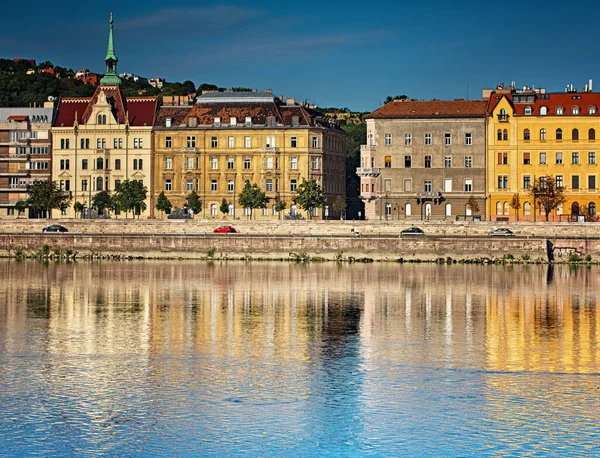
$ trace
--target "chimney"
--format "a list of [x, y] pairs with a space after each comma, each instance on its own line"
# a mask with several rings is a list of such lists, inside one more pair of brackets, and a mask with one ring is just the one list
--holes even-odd
[[198, 121], [197, 117], [189, 117], [188, 120], [188, 127], [192, 127], [193, 128], [197, 127], [197, 123]]
[[589, 79], [589, 91], [592, 92], [592, 79]]
[[264, 92], [269, 93], [273, 94], [272, 93], [272, 89], [265, 89]]
[[293, 98], [286, 98], [286, 100], [285, 102], [287, 106], [294, 106], [295, 104], [295, 99]]

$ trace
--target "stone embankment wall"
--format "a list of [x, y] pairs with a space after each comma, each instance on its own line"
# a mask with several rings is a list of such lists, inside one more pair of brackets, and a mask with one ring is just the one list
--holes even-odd
[[[69, 228], [69, 234], [42, 234], [41, 230], [49, 221], [13, 221], [0, 224], [0, 255], [13, 255], [17, 250], [32, 254], [46, 245], [52, 250], [76, 250], [80, 257], [87, 255], [198, 259], [204, 258], [225, 259], [253, 258], [258, 259], [286, 259], [300, 254], [331, 260], [350, 257], [392, 261], [402, 258], [427, 260], [450, 257], [454, 259], [501, 258], [508, 254], [518, 258], [525, 256], [532, 260], [546, 260], [549, 241], [558, 260], [573, 250], [582, 255], [590, 254], [596, 259], [600, 258], [600, 238], [596, 239], [598, 226], [591, 224], [510, 224], [511, 229], [520, 237], [486, 237], [487, 231], [494, 227], [488, 223], [454, 224], [429, 223], [421, 226], [427, 233], [426, 237], [398, 237], [399, 232], [407, 225], [372, 222], [329, 221], [325, 222], [286, 221], [279, 224], [247, 221], [234, 223], [240, 234], [213, 234], [212, 230], [220, 223], [201, 221], [114, 221], [53, 220]], [[362, 237], [352, 236], [357, 231]]]

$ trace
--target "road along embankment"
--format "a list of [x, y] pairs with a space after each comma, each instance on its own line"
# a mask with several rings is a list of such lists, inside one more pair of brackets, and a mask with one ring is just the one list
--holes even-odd
[[458, 260], [497, 259], [515, 258], [536, 261], [547, 261], [549, 254], [558, 261], [567, 259], [570, 253], [575, 252], [582, 256], [591, 255], [594, 260], [600, 259], [600, 239], [580, 238], [563, 238], [551, 239], [540, 237], [432, 236], [400, 237], [306, 236], [255, 236], [240, 234], [159, 234], [155, 235], [139, 234], [88, 234], [76, 233], [54, 234], [15, 234], [5, 233], [0, 235], [0, 256], [31, 256], [42, 251], [53, 253], [76, 252], [78, 257], [108, 257], [159, 259], [313, 259], [336, 260], [368, 258], [377, 261], [420, 260], [427, 261], [443, 258], [450, 258]]

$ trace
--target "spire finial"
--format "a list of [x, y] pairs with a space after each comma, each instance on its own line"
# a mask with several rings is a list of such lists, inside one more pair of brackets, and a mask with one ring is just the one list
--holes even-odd
[[114, 48], [113, 33], [113, 16], [111, 11], [110, 15], [108, 45], [107, 54], [105, 58], [106, 66], [106, 71], [105, 76], [101, 79], [100, 84], [115, 84], [120, 85], [121, 81], [116, 72], [118, 59], [117, 59]]

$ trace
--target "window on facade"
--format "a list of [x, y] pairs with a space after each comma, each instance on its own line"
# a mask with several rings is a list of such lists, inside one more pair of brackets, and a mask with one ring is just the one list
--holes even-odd
[[189, 192], [193, 191], [193, 180], [191, 179], [187, 179], [186, 182], [186, 191]]
[[70, 160], [68, 159], [61, 159], [60, 162], [60, 170], [69, 170], [70, 166]]
[[464, 182], [464, 192], [472, 192], [473, 190], [473, 184], [472, 179], [465, 179]]
[[88, 168], [88, 159], [82, 159], [82, 164], [81, 166], [82, 170], [87, 170]]
[[81, 181], [82, 192], [83, 191], [87, 191], [88, 189], [88, 181], [89, 180], [85, 179]]
[[525, 202], [523, 205], [523, 215], [526, 216], [530, 216], [531, 214], [531, 205], [529, 202]]
[[[407, 146], [411, 146], [412, 144], [412, 134], [410, 133], [405, 133], [404, 136], [404, 145]], [[391, 134], [390, 136], [390, 146], [391, 144]]]
[[540, 140], [546, 140], [546, 130], [547, 129], [544, 128], [540, 129]]
[[497, 159], [498, 157], [497, 163], [500, 165], [508, 165], [508, 152], [498, 152], [497, 155]]
[[318, 148], [319, 146], [319, 138], [317, 137], [312, 137], [312, 148]]
[[508, 175], [499, 175], [497, 176], [498, 182], [498, 189], [508, 189]]
[[497, 131], [497, 140], [500, 141], [501, 141], [503, 137], [502, 136], [502, 131], [503, 130], [499, 129]]
[[555, 110], [556, 115], [563, 115], [564, 111], [564, 108], [561, 106], [557, 106]]
[[539, 114], [542, 116], [548, 115], [547, 114], [547, 110], [548, 110], [546, 106], [542, 106], [541, 108], [540, 106], [540, 110]]
[[579, 165], [580, 163], [579, 152], [573, 152], [572, 155], [572, 165]]
[[230, 149], [235, 147], [234, 137], [233, 136], [229, 136], [228, 139], [228, 148], [230, 148]]
[[297, 138], [296, 136], [292, 136], [290, 139], [290, 145], [292, 148], [296, 148], [297, 146]]
[[588, 205], [588, 215], [591, 216], [596, 216], [596, 205], [594, 202], [590, 202]]
[[297, 180], [295, 179], [291, 179], [290, 182], [290, 191], [295, 192], [297, 188]]
[[216, 192], [217, 190], [217, 181], [218, 180], [214, 179], [212, 180], [211, 181], [211, 192]]
[[227, 168], [230, 170], [234, 169], [234, 158], [230, 157], [227, 160]]
[[96, 169], [98, 170], [102, 170], [104, 167], [104, 163], [103, 158], [97, 158], [96, 161]]
[[403, 186], [404, 192], [411, 192], [412, 190], [412, 180], [410, 179], [404, 179], [403, 182]]
[[445, 156], [444, 161], [444, 167], [447, 168], [451, 168], [452, 166], [452, 157], [450, 156]]
[[571, 114], [575, 115], [579, 115], [580, 109], [578, 106], [573, 106], [571, 110]]
[[541, 165], [545, 165], [547, 164], [546, 159], [546, 154], [545, 152], [541, 152], [539, 156], [539, 164]]
[[508, 140], [508, 131], [509, 130], [505, 129], [503, 131], [503, 140]]
[[445, 146], [450, 146], [451, 144], [451, 133], [445, 133], [444, 136], [444, 142]]
[[465, 168], [472, 168], [473, 160], [472, 161], [472, 156], [468, 155], [469, 156], [465, 156]]
[[172, 169], [172, 158], [170, 157], [166, 157], [165, 160], [165, 169], [170, 170]]
[[211, 148], [213, 148], [213, 149], [218, 147], [218, 141], [216, 136], [212, 136], [211, 139]]
[[530, 139], [530, 131], [529, 129], [525, 129], [523, 135], [523, 139], [527, 141], [531, 140]]
[[532, 107], [530, 106], [526, 106], [524, 110], [524, 114], [527, 116], [532, 115]]
[[425, 145], [430, 146], [432, 143], [432, 134], [430, 133], [425, 133]]
[[572, 181], [571, 188], [574, 190], [578, 190], [579, 188], [579, 176], [577, 175], [573, 175], [572, 177]]
[[246, 169], [246, 170], [251, 168], [251, 159], [249, 158], [244, 158], [244, 169]]
[[557, 165], [559, 165], [563, 164], [563, 153], [561, 152], [556, 152], [556, 161], [555, 161]]
[[384, 182], [384, 191], [387, 192], [391, 192], [391, 179], [385, 179]]
[[193, 169], [194, 167], [194, 159], [193, 157], [190, 157], [186, 158], [186, 168], [189, 169]]
[[234, 192], [234, 181], [232, 180], [228, 180], [227, 185], [227, 191], [230, 192]]
[[465, 145], [472, 145], [472, 134], [470, 133], [465, 133]]
[[588, 177], [588, 189], [591, 190], [596, 190], [596, 177], [595, 175], [591, 175], [589, 176]]
[[170, 179], [166, 179], [165, 182], [165, 191], [172, 191], [172, 180]]
[[426, 155], [424, 158], [424, 167], [427, 168], [431, 168], [431, 163], [432, 157], [430, 155]]
[[265, 145], [268, 149], [269, 148], [275, 147], [275, 137], [273, 136], [268, 136], [266, 138]]
[[314, 157], [312, 158], [311, 159], [311, 168], [314, 170], [319, 170], [319, 158]]
[[385, 134], [384, 141], [384, 145], [387, 146], [391, 146], [392, 144], [392, 135], [390, 134]]
[[432, 192], [432, 181], [430, 180], [424, 180], [424, 192], [428, 192], [428, 193]]
[[103, 181], [102, 177], [97, 177], [96, 182], [96, 191], [102, 191], [103, 189]]
[[594, 152], [588, 152], [588, 164], [591, 165], [595, 165], [596, 163], [596, 153]]
[[579, 130], [575, 128], [575, 129], [572, 130], [572, 140], [579, 140]]
[[444, 192], [447, 193], [452, 192], [452, 179], [444, 179]]
[[210, 157], [210, 161], [211, 169], [213, 170], [217, 170], [218, 168], [218, 158], [213, 158], [215, 157], [211, 158]]
[[273, 158], [271, 157], [267, 157], [266, 160], [265, 168], [268, 169], [272, 169], [273, 167]]
[[596, 106], [592, 105], [588, 107], [588, 114], [593, 115], [594, 113], [595, 115], [597, 110]]
[[531, 154], [528, 152], [524, 152], [523, 155], [523, 164], [526, 165], [530, 165], [531, 163]]
[[215, 204], [211, 204], [210, 207], [210, 215], [213, 216], [217, 216], [217, 205]]
[[[411, 168], [412, 161], [412, 157], [409, 155], [405, 155], [404, 158], [404, 167], [407, 168]], [[391, 166], [391, 158], [392, 157], [388, 156], [385, 158], [390, 157], [390, 168]], [[388, 167], [387, 165], [387, 161], [386, 163], [386, 167]]]
[[299, 118], [298, 116], [294, 116], [293, 118], [292, 116], [292, 126], [294, 127], [298, 127], [299, 125]]
[[391, 156], [385, 156], [384, 160], [385, 168], [391, 168], [392, 164], [392, 160]]
[[527, 190], [530, 189], [531, 185], [531, 178], [529, 175], [525, 175], [524, 177], [523, 175], [523, 189]]
[[105, 114], [99, 114], [97, 117], [97, 124], [101, 125], [105, 125], [107, 122], [107, 118]]
[[272, 192], [273, 190], [273, 180], [271, 179], [266, 179], [265, 187], [265, 191], [268, 192]]

